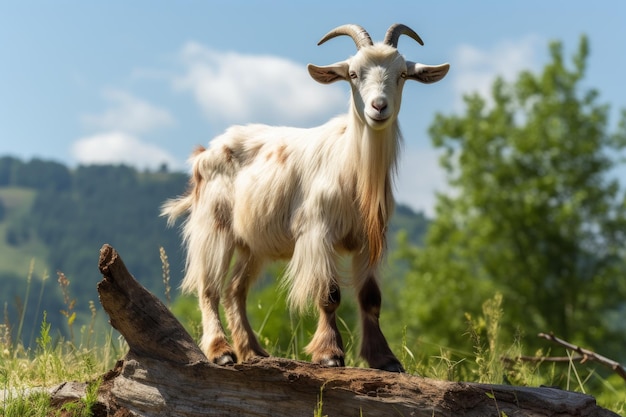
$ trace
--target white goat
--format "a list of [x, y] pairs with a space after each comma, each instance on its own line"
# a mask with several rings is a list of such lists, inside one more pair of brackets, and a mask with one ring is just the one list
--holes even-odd
[[[407, 35], [424, 45], [419, 36], [410, 28], [396, 23], [390, 27], [383, 42], [374, 44], [366, 31], [358, 25], [342, 25], [323, 36], [318, 45], [340, 35], [349, 35], [357, 45], [357, 54], [347, 60], [323, 67], [308, 64], [309, 73], [316, 81], [326, 84], [343, 79], [351, 84], [352, 94], [349, 112], [315, 128], [305, 129], [259, 125], [234, 126], [212, 141], [207, 150], [201, 147], [191, 156], [192, 172], [188, 194], [164, 203], [162, 213], [171, 225], [177, 217], [188, 214], [183, 233], [187, 251], [186, 274], [182, 284], [183, 291], [197, 291], [202, 312], [203, 332], [201, 347], [211, 361], [223, 365], [257, 356], [269, 356], [257, 341], [246, 315], [246, 296], [264, 261], [291, 257], [285, 279], [291, 306], [302, 309], [312, 301], [319, 309], [318, 327], [306, 351], [314, 361], [327, 366], [344, 366], [343, 346], [334, 315], [341, 299], [337, 267], [338, 253], [353, 253], [353, 284], [358, 295], [362, 324], [362, 355], [371, 367], [400, 372], [404, 369], [389, 347], [379, 326], [381, 295], [377, 282], [378, 269], [385, 247], [385, 231], [393, 210], [392, 181], [401, 137], [397, 120], [404, 82], [408, 79], [431, 83], [442, 80], [450, 65], [429, 66], [405, 60], [396, 49], [399, 35]], [[219, 315], [220, 296], [224, 297], [223, 302], [233, 346], [228, 343]], [[230, 262], [235, 250], [238, 257], [228, 280]]]

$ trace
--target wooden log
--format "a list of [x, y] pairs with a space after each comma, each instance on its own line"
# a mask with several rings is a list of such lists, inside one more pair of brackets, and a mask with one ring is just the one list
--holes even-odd
[[120, 257], [112, 247], [106, 245], [101, 249], [100, 264], [103, 280], [97, 285], [101, 303], [111, 319], [111, 324], [126, 338], [130, 351], [105, 378], [101, 388], [99, 410], [107, 410], [103, 415], [120, 416], [311, 416], [318, 409], [325, 416], [489, 416], [590, 416], [605, 417], [617, 415], [596, 405], [594, 397], [552, 388], [536, 388], [440, 381], [415, 376], [361, 368], [324, 368], [316, 364], [277, 358], [260, 358], [232, 366], [222, 367], [209, 363], [193, 340], [164, 305], [137, 282], [126, 269]]
[[101, 304], [109, 316], [111, 325], [123, 335], [130, 348], [130, 354], [140, 357], [151, 357], [178, 363], [189, 363], [206, 360], [205, 356], [195, 342], [169, 310], [158, 298], [141, 286], [128, 271], [124, 263], [115, 250], [110, 245], [104, 245], [100, 252], [99, 267], [100, 271], [103, 275], [103, 279], [97, 287]]

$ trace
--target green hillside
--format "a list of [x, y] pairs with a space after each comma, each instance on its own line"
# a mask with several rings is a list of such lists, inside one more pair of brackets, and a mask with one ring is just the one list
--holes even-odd
[[48, 252], [46, 247], [36, 234], [27, 235], [27, 230], [22, 233], [14, 225], [23, 224], [23, 219], [27, 219], [36, 195], [36, 190], [22, 187], [0, 187], [0, 202], [2, 206], [0, 220], [0, 275], [26, 276], [33, 262], [35, 276], [40, 277], [49, 268], [46, 262]]

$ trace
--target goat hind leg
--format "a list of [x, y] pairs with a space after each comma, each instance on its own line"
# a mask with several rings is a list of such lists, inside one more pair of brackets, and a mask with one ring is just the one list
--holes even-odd
[[245, 361], [255, 356], [261, 356], [266, 357], [270, 355], [260, 346], [247, 317], [246, 308], [246, 301], [249, 288], [257, 277], [260, 270], [260, 262], [252, 255], [247, 251], [241, 250], [233, 271], [231, 280], [227, 287], [224, 299], [224, 305], [226, 316], [231, 334], [233, 345], [240, 361]]
[[[200, 347], [211, 362], [221, 365], [234, 364], [237, 360], [235, 352], [227, 341], [223, 326], [220, 319], [219, 310], [219, 303], [224, 281], [228, 271], [233, 251], [229, 236], [224, 234], [217, 234], [209, 237], [212, 243], [209, 247], [212, 252], [208, 254], [202, 250], [196, 250], [196, 245], [190, 245], [190, 255], [187, 273], [189, 277], [202, 277], [198, 281], [198, 294], [202, 320], [203, 332]], [[205, 249], [203, 245], [199, 245], [201, 249]], [[194, 281], [189, 279], [190, 283]]]
[[238, 360], [233, 350], [227, 341], [226, 337], [219, 315], [219, 294], [213, 291], [209, 288], [207, 288], [199, 294], [200, 298], [200, 307], [202, 315], [203, 333], [200, 345], [202, 350], [210, 361], [221, 366], [233, 364]]

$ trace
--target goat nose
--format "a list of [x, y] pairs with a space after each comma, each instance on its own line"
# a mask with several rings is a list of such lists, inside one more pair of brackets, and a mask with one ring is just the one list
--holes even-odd
[[380, 112], [384, 111], [387, 106], [387, 101], [385, 98], [379, 97], [375, 99], [374, 99], [371, 104], [373, 108]]

